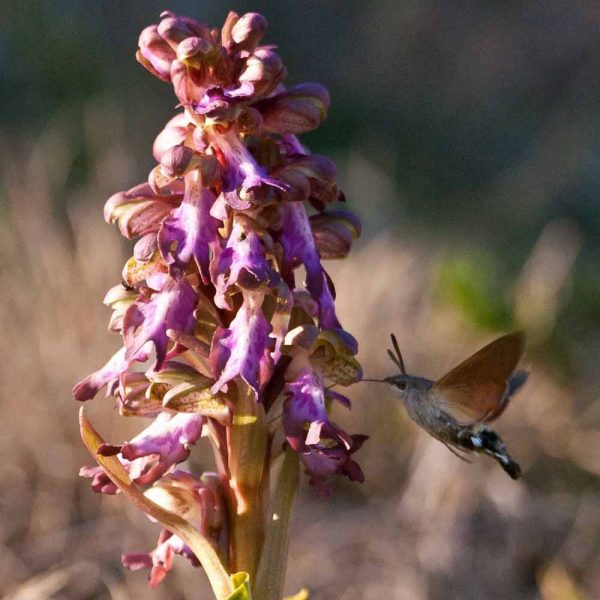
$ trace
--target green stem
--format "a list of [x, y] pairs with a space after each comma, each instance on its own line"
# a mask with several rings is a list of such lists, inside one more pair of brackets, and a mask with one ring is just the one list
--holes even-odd
[[264, 522], [265, 518], [262, 481], [264, 473], [268, 466], [265, 461], [267, 444], [267, 433], [263, 407], [254, 400], [252, 389], [240, 390], [240, 396], [236, 404], [233, 423], [228, 432], [229, 470], [231, 495], [229, 499], [231, 520], [231, 555], [233, 572], [244, 571], [250, 575], [250, 582], [254, 581], [264, 537]]
[[285, 453], [283, 462], [274, 493], [267, 527], [265, 541], [254, 588], [255, 600], [282, 600], [289, 540], [289, 527], [293, 511], [294, 501], [298, 483], [299, 465], [298, 455], [288, 447]]

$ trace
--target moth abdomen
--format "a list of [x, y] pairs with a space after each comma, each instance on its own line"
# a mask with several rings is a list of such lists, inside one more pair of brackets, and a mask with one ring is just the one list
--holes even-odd
[[521, 474], [521, 469], [518, 463], [511, 458], [504, 443], [498, 434], [492, 430], [487, 428], [482, 428], [477, 430], [470, 430], [466, 429], [460, 432], [459, 437], [460, 445], [467, 449], [478, 452], [482, 452], [494, 458], [508, 475], [513, 479], [517, 479]]

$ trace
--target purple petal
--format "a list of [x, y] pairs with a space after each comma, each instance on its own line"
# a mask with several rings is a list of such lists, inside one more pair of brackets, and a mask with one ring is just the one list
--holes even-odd
[[92, 479], [91, 487], [94, 492], [110, 495], [114, 495], [119, 492], [119, 488], [112, 481], [100, 466], [95, 466], [91, 467], [85, 466], [80, 468], [79, 475], [82, 477]]
[[193, 567], [200, 567], [200, 562], [189, 547], [184, 543], [182, 539], [165, 529], [161, 529], [156, 547], [148, 553], [134, 553], [122, 555], [122, 563], [125, 568], [134, 571], [145, 569], [151, 569], [149, 581], [150, 588], [153, 588], [160, 584], [165, 578], [171, 569], [174, 554], [178, 554], [189, 560]]
[[293, 287], [293, 270], [302, 263], [306, 268], [306, 286], [311, 295], [319, 304], [319, 317], [321, 326], [325, 328], [341, 327], [335, 313], [334, 300], [328, 278], [322, 266], [312, 233], [307, 213], [303, 203], [297, 202], [284, 202], [283, 207], [282, 229], [280, 240], [284, 251], [283, 270], [289, 285]]
[[283, 423], [287, 441], [292, 449], [299, 452], [308, 474], [311, 476], [311, 483], [326, 492], [325, 482], [328, 477], [337, 474], [347, 475], [351, 480], [362, 481], [363, 477], [359, 467], [350, 457], [357, 450], [366, 438], [362, 436], [350, 436], [329, 420], [325, 403], [325, 393], [322, 374], [307, 367], [292, 381], [286, 385], [286, 399], [284, 403]]
[[149, 341], [153, 342], [156, 352], [157, 361], [156, 368], [160, 368], [165, 358], [168, 344], [167, 330], [172, 329], [188, 333], [192, 331], [196, 323], [193, 313], [198, 301], [198, 295], [185, 278], [169, 281], [162, 291], [154, 294], [150, 297], [142, 296], [128, 308], [123, 318], [123, 336], [126, 349], [126, 358], [131, 358]]
[[[129, 461], [119, 456], [120, 461], [132, 480], [139, 485], [148, 485], [153, 483], [160, 478], [163, 473], [162, 467], [158, 467], [158, 456], [154, 455], [140, 458], [133, 461]], [[92, 490], [97, 493], [101, 493], [112, 495], [120, 493], [119, 489], [112, 481], [101, 467], [96, 465], [92, 467], [85, 466], [80, 469], [79, 475], [83, 477], [92, 479]]]
[[159, 544], [151, 552], [144, 554], [122, 554], [122, 563], [124, 567], [130, 570], [135, 571], [148, 568], [151, 569], [149, 584], [152, 589], [161, 583], [171, 569], [174, 551], [169, 542], [175, 536], [171, 536], [165, 541]]
[[244, 292], [244, 301], [228, 329], [218, 328], [213, 338], [211, 350], [211, 362], [214, 366], [218, 379], [211, 389], [211, 393], [215, 394], [228, 382], [239, 376], [258, 393], [262, 385], [268, 380], [273, 367], [271, 355], [272, 345], [270, 336], [271, 326], [264, 317], [262, 310], [262, 303], [264, 296], [264, 292]]
[[330, 491], [326, 482], [330, 476], [341, 474], [347, 476], [350, 480], [362, 483], [364, 479], [364, 475], [358, 463], [351, 458], [352, 454], [358, 451], [368, 436], [352, 435], [349, 449], [341, 444], [331, 447], [322, 446], [316, 447], [311, 453], [305, 453], [300, 456], [306, 471], [310, 476], [310, 484], [316, 487], [317, 491], [324, 495], [329, 495]]
[[283, 206], [281, 242], [284, 250], [284, 268], [290, 271], [301, 264], [305, 266], [307, 274], [307, 288], [316, 301], [321, 294], [323, 285], [323, 271], [312, 233], [306, 209], [302, 203], [290, 202], [285, 202]]
[[158, 235], [158, 242], [161, 253], [166, 263], [170, 265], [169, 270], [172, 276], [184, 272], [191, 259], [195, 259], [204, 284], [209, 282], [209, 265], [212, 250], [213, 255], [220, 243], [220, 238], [218, 232], [219, 222], [209, 214], [215, 199], [214, 193], [208, 189], [202, 188], [198, 179], [198, 171], [193, 171], [186, 176], [186, 191], [182, 203], [163, 223]]
[[72, 392], [75, 398], [80, 401], [86, 401], [92, 399], [100, 389], [112, 381], [118, 379], [121, 374], [127, 370], [131, 359], [126, 357], [125, 352], [125, 347], [116, 352], [111, 358], [101, 369], [91, 374], [74, 386]]
[[264, 247], [254, 228], [245, 219], [237, 217], [234, 222], [226, 247], [220, 255], [214, 266], [212, 276], [216, 288], [215, 303], [219, 308], [231, 309], [230, 301], [224, 296], [232, 286], [237, 285], [242, 289], [252, 291], [270, 283], [275, 283], [279, 282], [279, 276], [273, 271], [265, 257]]
[[251, 207], [253, 203], [263, 200], [276, 190], [285, 191], [289, 189], [289, 185], [282, 181], [268, 176], [266, 169], [260, 166], [233, 129], [225, 133], [217, 134], [211, 133], [210, 143], [219, 149], [227, 163], [227, 167], [223, 179], [223, 195], [229, 204], [236, 210], [245, 210]]
[[243, 107], [239, 102], [252, 94], [253, 90], [252, 86], [244, 85], [230, 91], [225, 90], [221, 88], [209, 88], [197, 102], [192, 102], [192, 110], [196, 113], [202, 115], [213, 122], [218, 123], [230, 122], [236, 120], [241, 113]]
[[349, 399], [344, 395], [340, 393], [334, 391], [334, 390], [329, 389], [325, 391], [325, 397], [330, 400], [334, 400], [338, 402], [347, 409], [351, 409], [351, 403]]
[[[286, 391], [287, 397], [284, 404], [283, 424], [288, 442], [295, 451], [309, 451], [307, 446], [318, 443], [323, 425], [328, 422], [328, 417], [325, 404], [324, 386], [322, 376], [310, 369], [305, 369], [291, 382], [286, 385]], [[317, 429], [313, 428], [314, 423], [318, 425]]]
[[323, 329], [340, 329], [341, 325], [336, 315], [334, 302], [335, 298], [332, 292], [333, 285], [325, 270], [322, 270], [323, 284], [320, 295], [317, 299], [319, 306], [320, 323]]
[[171, 468], [187, 459], [191, 448], [199, 438], [201, 434], [204, 420], [202, 416], [195, 414], [178, 413], [173, 416], [168, 413], [161, 413], [150, 426], [129, 442], [122, 446], [121, 451], [123, 458], [129, 461], [153, 455], [158, 455], [158, 460], [152, 471], [152, 476], [155, 481]]

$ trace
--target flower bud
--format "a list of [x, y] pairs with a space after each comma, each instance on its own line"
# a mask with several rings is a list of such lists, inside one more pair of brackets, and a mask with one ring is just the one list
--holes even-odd
[[321, 211], [324, 207], [325, 203], [337, 200], [339, 196], [339, 192], [336, 181], [336, 171], [335, 166], [331, 160], [323, 156], [317, 155], [308, 155], [295, 158], [277, 171], [277, 177], [289, 184], [291, 188], [289, 199], [294, 200], [304, 200], [308, 199]]
[[200, 480], [186, 472], [179, 470], [165, 476], [145, 492], [146, 497], [170, 512], [177, 514], [192, 523], [205, 537], [214, 538], [215, 534], [220, 530], [224, 517], [221, 496], [219, 490], [218, 478], [207, 474]]
[[325, 118], [330, 101], [328, 92], [323, 86], [313, 83], [305, 83], [293, 87], [275, 96], [261, 100], [253, 105], [262, 113], [265, 129], [270, 132], [281, 134], [298, 134], [307, 132], [317, 128]]
[[136, 300], [139, 294], [138, 290], [125, 288], [124, 285], [117, 285], [110, 289], [104, 300], [104, 304], [110, 307], [113, 311], [110, 318], [108, 326], [108, 331], [120, 332], [122, 328], [123, 316], [128, 307]]
[[134, 246], [133, 256], [139, 261], [147, 261], [151, 259], [157, 247], [156, 235], [151, 233], [144, 236], [138, 240]]
[[162, 154], [174, 146], [183, 144], [188, 136], [193, 130], [195, 134], [196, 128], [195, 129], [184, 112], [177, 115], [170, 120], [156, 138], [153, 145], [153, 155], [156, 160], [160, 162]]
[[240, 18], [238, 14], [234, 11], [230, 11], [227, 16], [223, 25], [221, 29], [221, 45], [227, 49], [231, 48], [233, 41], [232, 42], [231, 32], [235, 24]]
[[208, 28], [199, 22], [191, 18], [178, 16], [173, 13], [167, 11], [162, 14], [163, 18], [157, 29], [160, 36], [170, 45], [173, 50], [176, 50], [180, 42], [189, 37], [199, 37], [210, 41], [210, 34]]
[[172, 147], [161, 155], [160, 165], [163, 173], [166, 177], [173, 177], [171, 178], [182, 177], [193, 165], [193, 160], [195, 157], [195, 152], [190, 148], [184, 145], [178, 145]]
[[152, 25], [143, 30], [139, 39], [139, 50], [136, 56], [139, 62], [152, 73], [156, 76], [165, 81], [170, 81], [170, 72], [171, 64], [176, 56], [173, 50], [158, 33], [158, 29], [156, 25]]
[[349, 253], [353, 240], [359, 238], [361, 231], [360, 223], [356, 216], [347, 211], [333, 211], [319, 213], [310, 217], [311, 227], [317, 248], [322, 259], [336, 259], [343, 258]]
[[167, 189], [165, 194], [155, 193], [148, 184], [141, 184], [127, 191], [114, 194], [106, 203], [104, 209], [105, 220], [109, 223], [117, 223], [122, 235], [129, 239], [156, 231], [160, 226], [160, 221], [170, 213], [181, 201], [181, 194], [169, 194]]
[[267, 22], [265, 18], [258, 13], [246, 13], [236, 21], [231, 30], [231, 49], [236, 52], [244, 50], [250, 52], [254, 51], [263, 37], [267, 27]]
[[247, 82], [253, 85], [255, 98], [266, 96], [272, 92], [285, 77], [287, 73], [283, 62], [277, 53], [272, 49], [268, 47], [263, 47], [258, 49], [247, 59], [245, 68], [239, 76], [239, 81], [242, 83]]
[[199, 60], [211, 51], [213, 47], [211, 43], [206, 40], [199, 37], [189, 37], [180, 42], [177, 48], [177, 59], [183, 62], [198, 57]]

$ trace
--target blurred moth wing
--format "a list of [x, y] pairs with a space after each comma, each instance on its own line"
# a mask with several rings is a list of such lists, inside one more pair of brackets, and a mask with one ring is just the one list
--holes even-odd
[[430, 401], [450, 415], [458, 422], [465, 425], [493, 421], [503, 412], [511, 395], [524, 381], [525, 373], [516, 373], [514, 385], [509, 381], [515, 370], [523, 353], [525, 344], [525, 336], [523, 332], [517, 331], [498, 338], [465, 360], [437, 381], [432, 388], [430, 394]]

